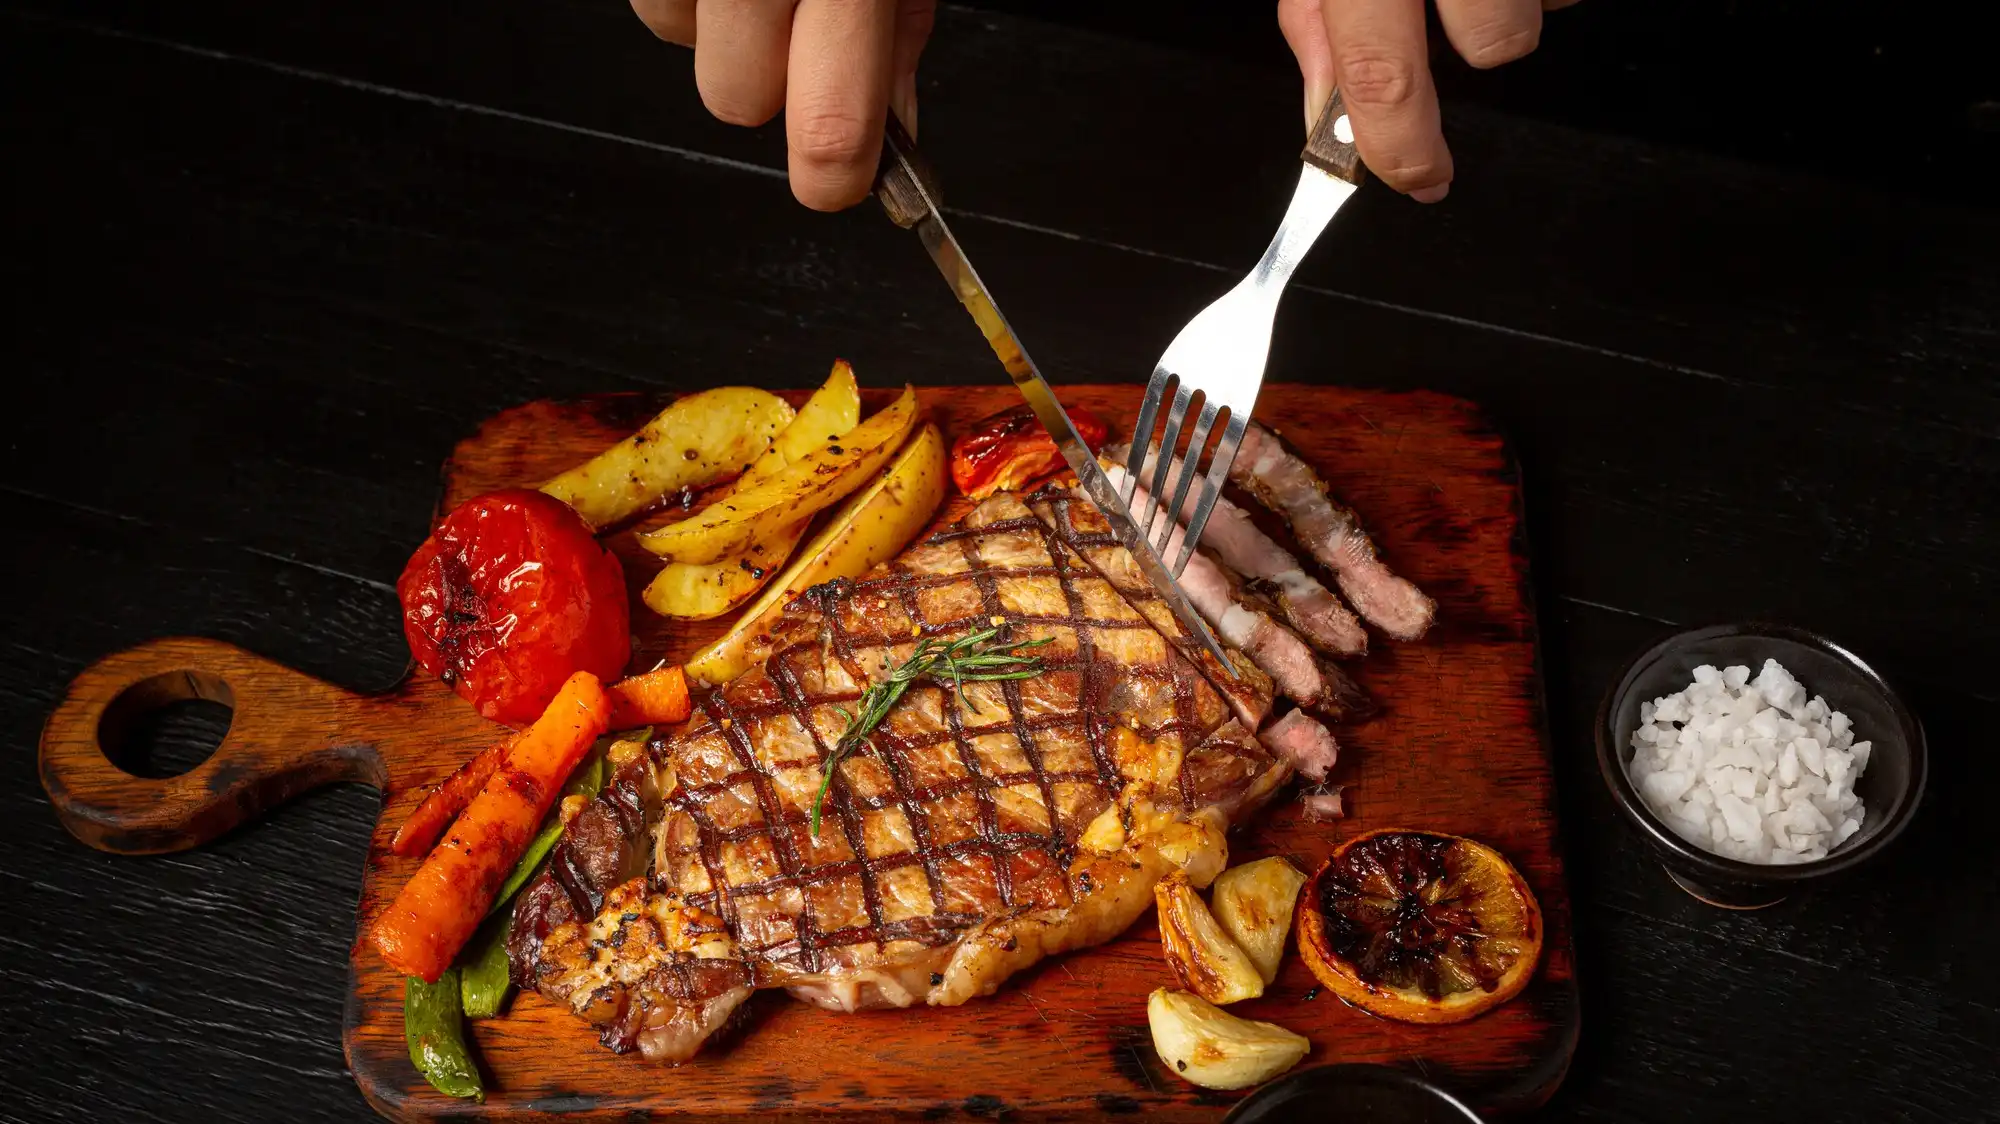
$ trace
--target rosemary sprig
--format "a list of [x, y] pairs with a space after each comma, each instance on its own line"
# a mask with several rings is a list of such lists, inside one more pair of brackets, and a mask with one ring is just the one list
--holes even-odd
[[823, 805], [839, 762], [867, 739], [914, 682], [926, 678], [940, 682], [950, 682], [961, 703], [972, 709], [964, 694], [964, 682], [1027, 679], [1042, 672], [1040, 657], [1020, 655], [1020, 651], [1049, 643], [1053, 637], [989, 645], [1000, 632], [999, 626], [966, 634], [946, 643], [930, 637], [918, 643], [909, 658], [889, 672], [885, 679], [868, 687], [859, 700], [857, 713], [842, 711], [849, 723], [828, 755], [810, 817], [810, 833], [816, 838], [819, 832]]

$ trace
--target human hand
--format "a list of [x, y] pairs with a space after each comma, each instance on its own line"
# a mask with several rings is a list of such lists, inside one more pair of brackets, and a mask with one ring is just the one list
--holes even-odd
[[[1309, 131], [1336, 86], [1341, 91], [1360, 154], [1371, 172], [1391, 187], [1427, 204], [1444, 198], [1453, 177], [1452, 159], [1441, 132], [1438, 99], [1428, 66], [1424, 0], [1278, 0], [1278, 22], [1300, 65], [1306, 89], [1306, 123]], [[1538, 45], [1543, 11], [1569, 6], [1577, 0], [1436, 0], [1440, 19], [1451, 46], [1473, 67], [1488, 68], [1526, 56]]]
[[796, 198], [810, 208], [831, 211], [851, 206], [868, 196], [875, 177], [887, 111], [891, 105], [912, 136], [917, 132], [915, 66], [933, 25], [935, 0], [630, 0], [637, 15], [659, 38], [693, 48], [696, 84], [706, 108], [721, 121], [748, 126], [762, 125], [785, 110], [789, 179]]

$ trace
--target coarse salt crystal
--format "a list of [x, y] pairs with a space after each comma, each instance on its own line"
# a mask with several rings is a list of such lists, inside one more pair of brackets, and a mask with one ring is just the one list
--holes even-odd
[[1662, 771], [1648, 774], [1641, 779], [1640, 786], [1652, 802], [1663, 803], [1678, 801], [1691, 785], [1691, 779], [1686, 773], [1675, 771]]
[[1761, 817], [1740, 799], [1729, 793], [1718, 793], [1717, 804], [1723, 815], [1730, 837], [1740, 842], [1749, 843], [1756, 841], [1761, 829]]
[[1795, 743], [1788, 743], [1780, 755], [1777, 770], [1777, 776], [1781, 785], [1789, 787], [1797, 782], [1801, 772]]
[[1854, 740], [1852, 722], [1806, 688], [1774, 659], [1766, 659], [1753, 677], [1748, 666], [1698, 666], [1685, 690], [1642, 703], [1627, 770], [1644, 803], [1678, 834], [1716, 853], [1757, 864], [1815, 861], [1854, 836], [1864, 821], [1865, 807], [1853, 788], [1867, 766], [1871, 743]]
[[1731, 772], [1731, 791], [1735, 797], [1747, 801], [1756, 798], [1759, 782], [1758, 774], [1750, 769], [1738, 768]]
[[1814, 737], [1800, 737], [1793, 742], [1801, 764], [1815, 776], [1824, 778], [1826, 774], [1820, 742]]

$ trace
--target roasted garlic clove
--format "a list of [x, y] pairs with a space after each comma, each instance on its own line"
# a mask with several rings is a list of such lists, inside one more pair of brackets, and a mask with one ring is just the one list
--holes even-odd
[[1253, 959], [1229, 937], [1195, 891], [1185, 872], [1173, 871], [1154, 886], [1164, 955], [1183, 985], [1211, 1003], [1226, 1004], [1262, 995], [1265, 983]]
[[1181, 822], [1169, 824], [1160, 830], [1158, 846], [1159, 854], [1186, 874], [1189, 881], [1197, 890], [1207, 888], [1227, 865], [1228, 851], [1226, 823], [1215, 809], [1208, 809]]
[[1161, 988], [1150, 994], [1147, 1009], [1153, 1044], [1162, 1061], [1179, 1076], [1195, 1084], [1214, 1089], [1241, 1089], [1264, 1083], [1296, 1065], [1311, 1048], [1307, 1039], [1272, 1023], [1241, 1019], [1188, 992]]
[[1284, 858], [1274, 856], [1230, 868], [1217, 877], [1211, 891], [1211, 909], [1218, 924], [1252, 960], [1266, 985], [1275, 979], [1284, 954], [1296, 899], [1307, 877]]

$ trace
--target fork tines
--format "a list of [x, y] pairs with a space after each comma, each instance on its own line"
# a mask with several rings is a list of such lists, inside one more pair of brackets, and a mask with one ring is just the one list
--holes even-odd
[[[1248, 417], [1191, 385], [1163, 366], [1157, 367], [1149, 382], [1135, 427], [1120, 497], [1169, 571], [1178, 578], [1192, 557], [1244, 436]], [[1177, 522], [1184, 516], [1187, 529], [1179, 553], [1170, 560], [1165, 554]], [[1149, 457], [1154, 466], [1149, 486], [1137, 506], [1132, 502]], [[1173, 397], [1162, 434], [1154, 436], [1160, 406], [1171, 388]], [[1218, 418], [1223, 419], [1221, 436], [1207, 457], [1208, 467], [1204, 476], [1200, 468]], [[1183, 430], [1191, 409], [1197, 416], [1182, 454]], [[1191, 511], [1188, 506], [1189, 491], [1198, 475], [1202, 482]], [[1163, 502], [1171, 486], [1171, 502]]]

